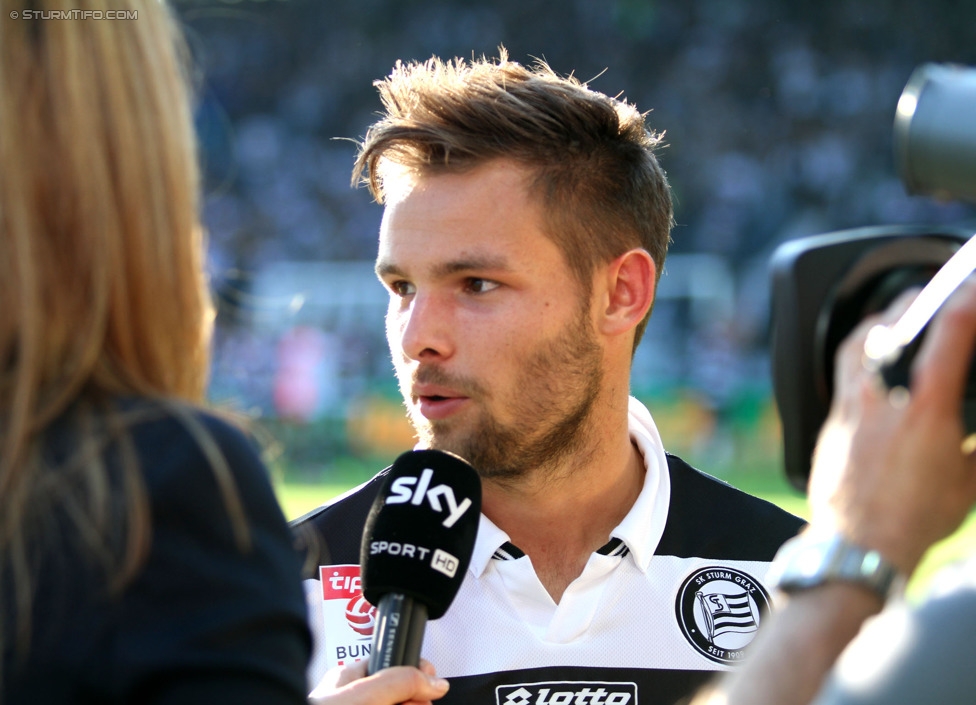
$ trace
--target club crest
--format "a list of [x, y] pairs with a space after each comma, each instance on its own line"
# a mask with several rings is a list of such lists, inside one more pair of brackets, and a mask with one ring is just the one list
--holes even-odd
[[675, 607], [679, 627], [690, 644], [706, 658], [719, 663], [734, 664], [743, 658], [745, 648], [754, 638], [762, 618], [769, 611], [770, 599], [767, 591], [755, 578], [741, 571], [726, 567], [713, 566], [697, 570], [683, 582], [678, 592]]

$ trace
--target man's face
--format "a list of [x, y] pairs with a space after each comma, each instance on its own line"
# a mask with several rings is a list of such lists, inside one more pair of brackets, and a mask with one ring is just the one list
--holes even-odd
[[601, 387], [603, 356], [590, 319], [590, 305], [556, 245], [542, 233], [540, 207], [528, 199], [525, 171], [509, 162], [497, 161], [462, 174], [448, 174], [420, 178], [388, 202], [381, 227], [377, 272], [390, 293], [386, 335], [407, 409], [423, 446], [452, 451], [468, 460], [485, 478], [514, 479], [532, 468], [553, 467], [564, 457], [584, 445], [585, 425]]

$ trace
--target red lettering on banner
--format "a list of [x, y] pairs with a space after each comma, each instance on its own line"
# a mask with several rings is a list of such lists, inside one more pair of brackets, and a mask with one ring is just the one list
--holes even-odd
[[320, 566], [320, 577], [323, 593], [323, 599], [327, 600], [338, 599], [349, 599], [362, 594], [362, 585], [360, 575], [360, 567], [356, 565], [343, 565], [339, 566]]

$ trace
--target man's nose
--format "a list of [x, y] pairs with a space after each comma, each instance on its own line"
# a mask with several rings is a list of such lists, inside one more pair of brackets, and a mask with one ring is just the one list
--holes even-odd
[[391, 347], [394, 342], [394, 334], [399, 340], [399, 345], [405, 358], [420, 361], [450, 357], [454, 351], [454, 334], [450, 303], [433, 293], [422, 293], [418, 292], [405, 310], [390, 313], [392, 318], [388, 323]]

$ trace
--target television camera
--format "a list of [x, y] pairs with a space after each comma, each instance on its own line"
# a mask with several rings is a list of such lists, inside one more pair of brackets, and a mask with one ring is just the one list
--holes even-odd
[[[864, 317], [882, 310], [906, 289], [919, 286], [931, 297], [944, 298], [976, 265], [976, 240], [962, 251], [974, 234], [973, 228], [960, 225], [904, 225], [866, 227], [786, 241], [774, 252], [771, 262], [772, 291], [772, 368], [774, 393], [783, 428], [785, 472], [792, 485], [805, 492], [817, 435], [826, 418], [833, 394], [834, 358], [839, 344]], [[944, 64], [924, 64], [914, 70], [899, 99], [894, 124], [894, 153], [901, 180], [910, 194], [928, 195], [941, 200], [957, 199], [976, 203], [976, 68]], [[934, 307], [909, 338], [890, 350], [882, 363], [882, 374], [889, 387], [909, 385], [908, 369]], [[976, 433], [976, 359], [966, 389], [963, 420], [969, 433]], [[965, 270], [948, 289], [943, 274], [933, 280], [952, 258], [955, 270]]]

